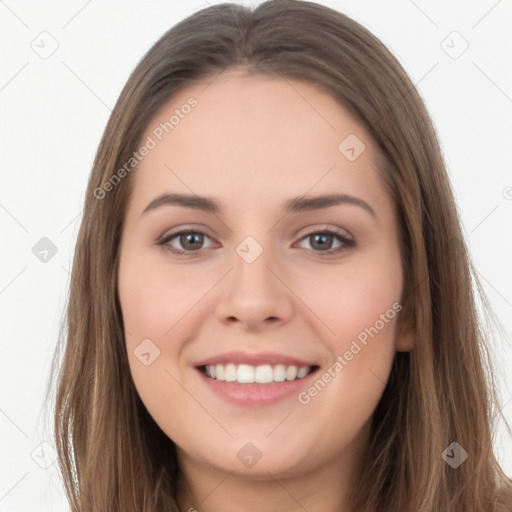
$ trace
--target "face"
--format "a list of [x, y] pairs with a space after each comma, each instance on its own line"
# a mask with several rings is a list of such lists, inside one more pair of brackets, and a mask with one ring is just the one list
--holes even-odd
[[403, 281], [396, 209], [379, 176], [375, 145], [366, 131], [338, 102], [315, 86], [301, 82], [245, 74], [232, 69], [209, 84], [191, 85], [167, 102], [150, 123], [142, 140], [149, 148], [131, 177], [133, 189], [123, 228], [118, 283], [130, 368], [138, 393], [155, 422], [177, 444], [180, 457], [186, 463], [241, 475], [291, 475], [311, 472], [330, 464], [347, 464], [356, 460], [368, 441], [370, 420], [388, 379], [395, 351], [409, 349], [408, 341], [397, 330]]

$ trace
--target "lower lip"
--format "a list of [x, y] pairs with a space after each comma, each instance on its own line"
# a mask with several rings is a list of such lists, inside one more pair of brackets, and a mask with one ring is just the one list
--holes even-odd
[[260, 384], [256, 383], [242, 384], [235, 382], [220, 381], [209, 377], [202, 373], [200, 370], [196, 369], [207, 386], [218, 395], [225, 400], [236, 405], [257, 406], [270, 405], [279, 401], [292, 395], [298, 395], [316, 374], [318, 369], [313, 371], [304, 378], [291, 381], [275, 382], [267, 384]]

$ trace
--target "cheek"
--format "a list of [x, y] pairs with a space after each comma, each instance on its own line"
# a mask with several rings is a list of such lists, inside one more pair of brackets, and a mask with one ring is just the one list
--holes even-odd
[[[151, 411], [167, 410], [169, 395], [173, 395], [173, 403], [184, 401], [186, 396], [181, 401], [182, 389], [173, 377], [180, 381], [185, 368], [182, 354], [191, 339], [193, 340], [200, 326], [197, 317], [203, 315], [206, 301], [201, 300], [218, 280], [218, 271], [194, 270], [191, 266], [179, 265], [170, 265], [162, 258], [149, 257], [141, 251], [127, 245], [121, 255], [118, 277], [118, 290], [124, 325], [127, 354], [133, 379], [142, 400]], [[156, 392], [165, 389], [166, 393]]]
[[364, 424], [369, 421], [381, 397], [389, 377], [395, 353], [395, 335], [398, 318], [401, 310], [399, 281], [395, 282], [388, 273], [368, 272], [367, 274], [346, 278], [343, 287], [332, 287], [332, 298], [336, 297], [335, 303], [331, 302], [329, 306], [332, 315], [330, 326], [336, 333], [323, 336], [323, 341], [331, 356], [331, 361], [321, 370], [314, 382], [299, 395], [299, 403], [303, 405], [305, 416], [317, 418], [322, 427], [322, 435], [331, 440], [330, 449], [342, 449], [350, 439], [354, 439]]
[[180, 329], [187, 328], [187, 322], [183, 320], [188, 308], [179, 285], [178, 276], [173, 274], [168, 267], [164, 268], [126, 248], [126, 252], [121, 254], [118, 278], [119, 299], [123, 316], [127, 354], [131, 375], [139, 396], [152, 417], [168, 435], [175, 434], [166, 430], [172, 423], [169, 415], [174, 409], [169, 406], [171, 395], [173, 407], [183, 407], [187, 402], [186, 397], [173, 376], [180, 380], [180, 374], [176, 367], [181, 348], [179, 343], [171, 343], [167, 341], [181, 335]]
[[[187, 299], [184, 295], [184, 289], [180, 287], [179, 269], [172, 269], [163, 265], [154, 264], [150, 260], [134, 255], [130, 255], [121, 259], [119, 274], [119, 295], [125, 328], [128, 339], [149, 338], [161, 339], [186, 312]], [[186, 289], [193, 290], [193, 284], [187, 283], [191, 285]], [[190, 290], [187, 295], [194, 295]]]
[[311, 286], [311, 282], [303, 284], [302, 294], [311, 308], [323, 322], [317, 333], [331, 356], [326, 369], [322, 369], [315, 386], [306, 392], [301, 403], [316, 402], [313, 408], [322, 407], [321, 402], [335, 404], [332, 413], [340, 415], [340, 420], [347, 421], [341, 417], [348, 411], [353, 411], [352, 421], [370, 416], [380, 397], [388, 379], [395, 352], [397, 324], [401, 309], [402, 276], [399, 257], [390, 253], [389, 258], [383, 258], [369, 262], [358, 261], [357, 265], [340, 268], [325, 278], [317, 276], [315, 288]]
[[365, 337], [369, 337], [368, 328], [375, 334], [376, 327], [380, 339], [393, 339], [394, 324], [402, 307], [399, 303], [402, 291], [402, 277], [399, 259], [390, 256], [387, 261], [360, 261], [335, 269], [331, 268], [324, 272], [318, 272], [315, 276], [314, 287], [310, 277], [304, 275], [302, 279], [296, 283], [295, 289], [304, 301], [322, 322], [321, 336], [337, 354], [344, 353], [350, 341], [359, 338], [364, 343]]

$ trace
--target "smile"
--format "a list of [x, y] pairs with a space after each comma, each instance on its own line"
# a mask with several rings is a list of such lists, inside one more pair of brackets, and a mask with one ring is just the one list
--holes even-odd
[[237, 364], [230, 363], [226, 364], [207, 365], [200, 368], [207, 377], [218, 381], [231, 382], [241, 384], [250, 384], [252, 383], [265, 384], [299, 380], [310, 374], [317, 367], [313, 366], [306, 366], [298, 367], [294, 365], [285, 365], [281, 364], [273, 365], [267, 364], [256, 366], [245, 364]]

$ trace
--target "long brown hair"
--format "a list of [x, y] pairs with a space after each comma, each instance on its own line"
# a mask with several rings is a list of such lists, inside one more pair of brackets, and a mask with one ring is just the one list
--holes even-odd
[[[390, 378], [374, 414], [372, 435], [360, 485], [352, 491], [353, 510], [369, 511], [460, 512], [497, 512], [501, 487], [512, 494], [512, 487], [493, 453], [492, 419], [499, 411], [487, 335], [477, 314], [476, 297], [487, 303], [466, 250], [453, 195], [434, 129], [421, 97], [399, 63], [375, 36], [343, 14], [309, 1], [271, 0], [252, 9], [232, 4], [215, 5], [195, 13], [164, 34], [137, 65], [120, 95], [102, 137], [89, 180], [72, 269], [66, 325], [62, 329], [63, 356], [56, 350], [52, 372], [55, 389], [54, 431], [60, 467], [72, 512], [178, 511], [176, 485], [179, 470], [174, 443], [161, 431], [142, 404], [131, 378], [124, 339], [123, 319], [116, 291], [120, 236], [134, 170], [103, 193], [106, 183], [133, 156], [152, 117], [173, 94], [196, 81], [211, 79], [228, 68], [241, 67], [252, 73], [305, 81], [317, 85], [334, 97], [368, 129], [381, 154], [380, 172], [397, 206], [401, 229], [404, 281], [400, 326], [414, 330], [416, 343], [413, 351], [396, 353]], [[455, 470], [440, 454], [455, 441], [468, 453], [468, 458]]]

